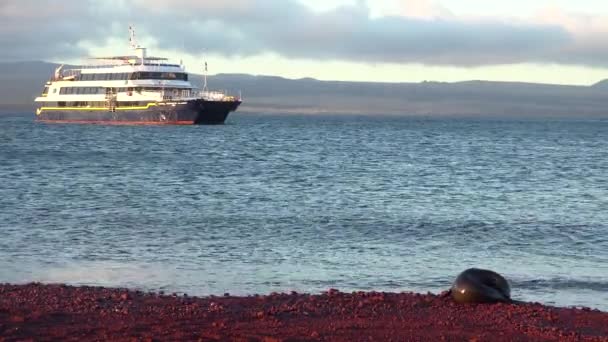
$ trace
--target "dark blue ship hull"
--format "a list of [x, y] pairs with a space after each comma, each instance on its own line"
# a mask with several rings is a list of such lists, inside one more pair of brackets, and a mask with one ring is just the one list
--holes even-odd
[[67, 107], [40, 107], [37, 111], [36, 121], [63, 123], [91, 123], [114, 124], [166, 124], [181, 125], [204, 124], [223, 124], [231, 111], [235, 111], [241, 103], [240, 101], [218, 101], [193, 100], [185, 102], [149, 103], [145, 105], [125, 107], [117, 106], [113, 108]]

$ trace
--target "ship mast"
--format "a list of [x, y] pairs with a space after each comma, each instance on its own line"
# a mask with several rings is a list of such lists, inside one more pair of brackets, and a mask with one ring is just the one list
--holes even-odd
[[204, 63], [204, 80], [203, 91], [206, 92], [208, 91], [207, 84], [207, 78], [208, 68], [206, 60]]
[[133, 26], [134, 25], [129, 25], [129, 40], [130, 48], [132, 49], [136, 49], [140, 46], [138, 46], [136, 41], [135, 30]]
[[146, 48], [142, 47], [138, 44], [137, 44], [135, 32], [133, 25], [129, 25], [129, 40], [130, 48], [135, 50], [136, 52], [137, 58], [138, 56], [141, 60], [141, 65], [145, 64], [146, 55]]

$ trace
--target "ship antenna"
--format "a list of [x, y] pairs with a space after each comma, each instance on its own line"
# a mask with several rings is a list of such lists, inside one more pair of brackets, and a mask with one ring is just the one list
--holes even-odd
[[129, 25], [129, 40], [130, 46], [132, 49], [136, 49], [140, 46], [138, 46], [136, 41], [135, 30], [133, 26], [134, 25]]
[[207, 84], [207, 78], [208, 66], [206, 60], [204, 63], [204, 80], [203, 91], [206, 92], [208, 91]]

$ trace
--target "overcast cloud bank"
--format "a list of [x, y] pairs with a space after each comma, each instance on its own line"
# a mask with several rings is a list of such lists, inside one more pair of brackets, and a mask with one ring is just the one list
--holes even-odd
[[402, 13], [374, 17], [363, 1], [324, 12], [317, 12], [294, 0], [228, 0], [220, 2], [213, 0], [107, 0], [103, 1], [85, 0], [4, 0], [0, 5], [0, 60], [41, 60], [77, 58], [89, 54], [85, 46], [104, 46], [112, 39], [126, 39], [126, 25], [133, 22], [142, 36], [155, 38], [155, 45], [169, 49], [184, 50], [194, 56], [203, 51], [228, 56], [253, 56], [271, 52], [285, 57], [318, 60], [328, 59], [372, 63], [420, 63], [429, 65], [480, 66], [531, 62], [597, 66], [608, 66], [608, 44], [604, 44], [604, 33], [608, 34], [601, 17], [591, 17], [565, 13], [557, 9], [550, 9], [529, 20], [502, 18], [462, 18], [440, 9], [431, 17], [421, 17], [414, 1], [408, 1], [413, 13], [410, 17], [406, 7]]

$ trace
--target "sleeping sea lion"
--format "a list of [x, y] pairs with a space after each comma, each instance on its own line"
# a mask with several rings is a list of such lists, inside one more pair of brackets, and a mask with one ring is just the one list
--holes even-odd
[[451, 291], [452, 298], [458, 303], [488, 303], [505, 302], [509, 303], [513, 302], [510, 297], [510, 287], [508, 281], [498, 273], [488, 270], [470, 268], [459, 274], [452, 286]]

